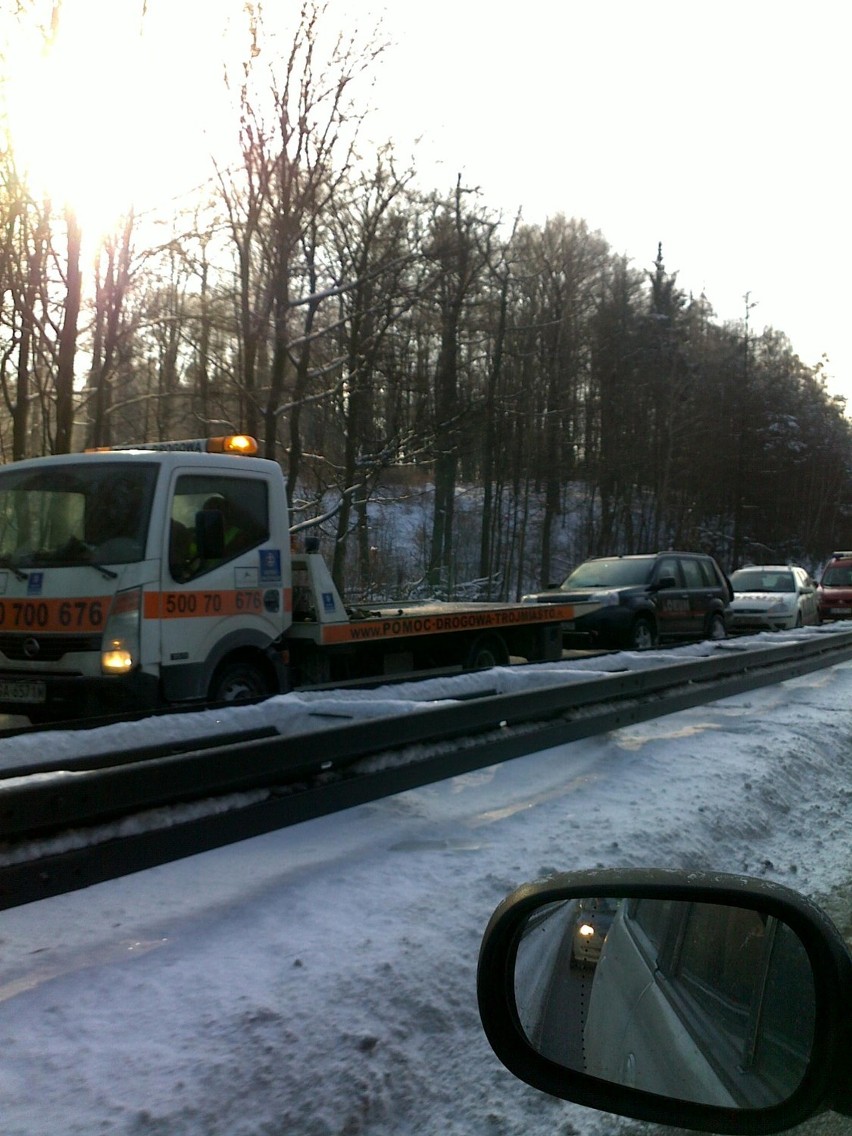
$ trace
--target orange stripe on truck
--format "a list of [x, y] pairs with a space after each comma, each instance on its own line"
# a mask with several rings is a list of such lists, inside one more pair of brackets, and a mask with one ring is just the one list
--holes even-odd
[[[167, 592], [145, 592], [143, 614], [146, 619], [168, 619], [221, 617], [243, 614], [264, 614], [264, 589], [233, 589], [229, 590], [191, 590]], [[283, 589], [283, 611], [290, 611], [292, 604], [291, 589]]]
[[513, 626], [567, 621], [574, 618], [574, 608], [570, 605], [529, 605], [516, 607], [475, 609], [459, 612], [420, 614], [414, 613], [342, 624], [322, 625], [321, 642], [329, 645], [400, 637], [432, 635], [440, 632], [495, 630]]

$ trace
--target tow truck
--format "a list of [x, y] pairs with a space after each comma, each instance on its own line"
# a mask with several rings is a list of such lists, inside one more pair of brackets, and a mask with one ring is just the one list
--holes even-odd
[[506, 664], [513, 655], [531, 661], [553, 661], [562, 656], [561, 624], [574, 615], [570, 605], [471, 602], [385, 603], [359, 608], [345, 606], [314, 538], [292, 548], [285, 479], [278, 463], [257, 456], [257, 441], [242, 434], [216, 438], [163, 442], [23, 460], [0, 469], [0, 713], [23, 715], [37, 723], [123, 711], [262, 698], [298, 687], [448, 669], [464, 670]]

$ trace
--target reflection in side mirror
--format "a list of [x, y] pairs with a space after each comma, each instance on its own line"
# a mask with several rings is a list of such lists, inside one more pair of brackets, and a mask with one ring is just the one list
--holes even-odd
[[516, 1007], [525, 1035], [536, 1050], [559, 1065], [621, 1085], [704, 1104], [740, 1108], [770, 1107], [790, 1098], [802, 1082], [814, 1043], [815, 985], [807, 952], [797, 935], [782, 921], [747, 908], [715, 904], [601, 896], [551, 903], [532, 913], [521, 930], [514, 974]]
[[852, 1084], [849, 1079], [852, 997], [852, 957], [837, 929], [819, 908], [788, 888], [766, 881], [719, 873], [604, 870], [562, 874], [517, 888], [494, 912], [483, 937], [477, 975], [479, 1010], [487, 1038], [505, 1067], [528, 1084], [560, 1098], [653, 1123], [726, 1134], [769, 1133], [789, 1129], [827, 1107], [852, 1116]]

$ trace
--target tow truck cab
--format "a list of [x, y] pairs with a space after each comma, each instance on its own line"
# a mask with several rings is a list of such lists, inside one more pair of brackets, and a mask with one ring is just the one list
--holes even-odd
[[31, 459], [0, 468], [0, 712], [26, 715], [36, 721], [78, 716], [83, 713], [203, 699], [229, 698], [244, 688], [259, 687], [267, 694], [286, 685], [285, 665], [275, 645], [291, 622], [290, 536], [283, 476], [278, 463], [255, 457], [251, 439], [232, 437]]

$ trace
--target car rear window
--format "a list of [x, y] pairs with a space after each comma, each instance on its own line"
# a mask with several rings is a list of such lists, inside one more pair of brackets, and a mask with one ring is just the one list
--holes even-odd
[[821, 581], [823, 586], [838, 587], [845, 587], [852, 586], [852, 564], [845, 564], [843, 565], [833, 565], [826, 568]]
[[796, 591], [794, 576], [792, 572], [782, 571], [767, 572], [754, 569], [742, 569], [732, 573], [731, 582], [736, 592], [756, 592], [787, 593]]

